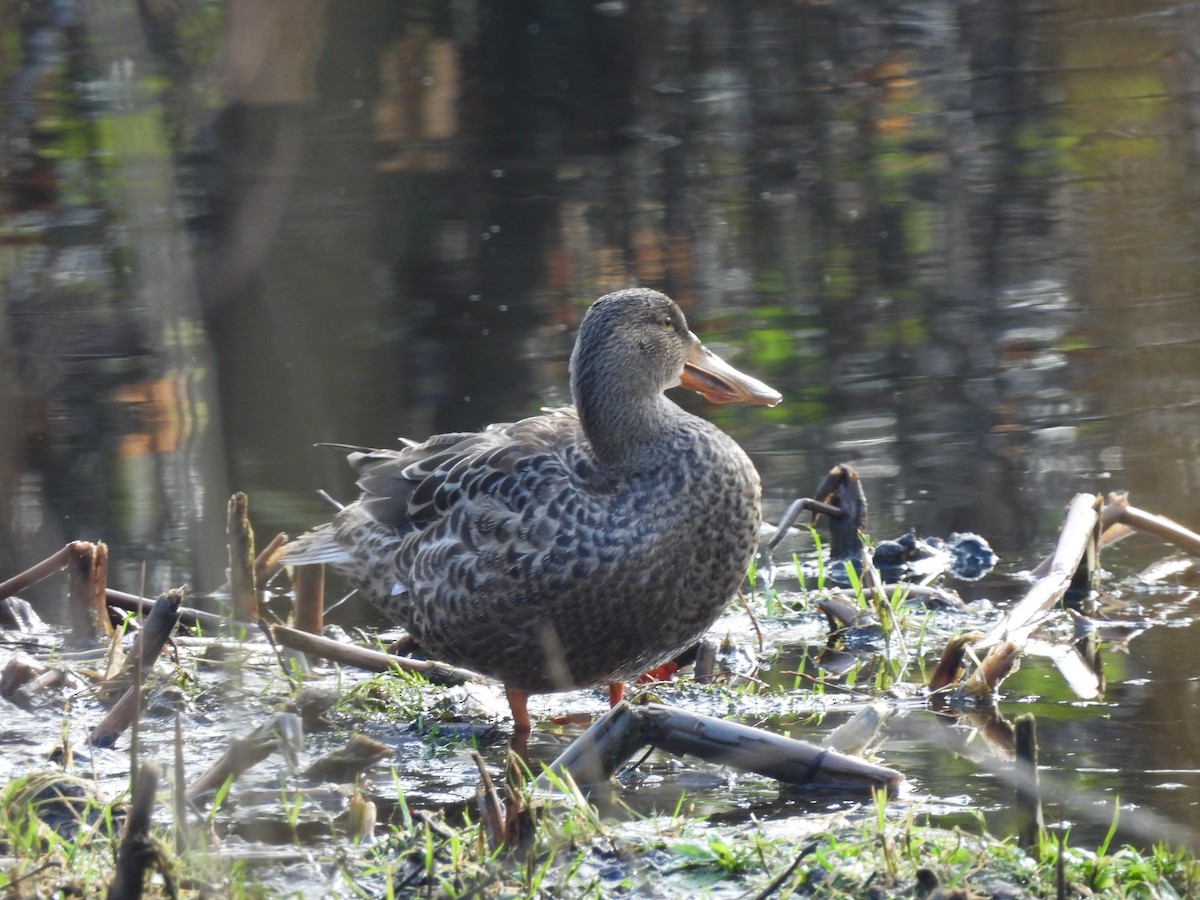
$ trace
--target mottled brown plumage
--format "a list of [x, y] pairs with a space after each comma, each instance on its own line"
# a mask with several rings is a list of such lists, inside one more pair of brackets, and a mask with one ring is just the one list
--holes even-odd
[[689, 330], [677, 304], [658, 292], [635, 288], [601, 297], [586, 314], [571, 361], [574, 406], [477, 432], [441, 435], [397, 449], [351, 453], [363, 494], [331, 523], [298, 539], [287, 552], [289, 563], [331, 563], [387, 614], [408, 629], [429, 656], [495, 676], [513, 690], [541, 692], [622, 681], [668, 660], [700, 638], [735, 594], [757, 545], [760, 522], [760, 482], [752, 463], [729, 436], [668, 400], [662, 391], [682, 383], [717, 401], [779, 402], [779, 394], [711, 356]]

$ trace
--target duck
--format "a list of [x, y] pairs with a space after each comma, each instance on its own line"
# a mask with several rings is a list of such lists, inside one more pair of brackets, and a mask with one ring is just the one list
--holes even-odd
[[664, 393], [681, 385], [716, 403], [738, 402], [774, 406], [783, 398], [775, 389], [727, 364], [693, 334], [679, 305], [659, 290], [632, 288], [605, 294], [583, 316], [568, 366], [573, 405], [476, 431], [441, 434], [394, 449], [356, 449], [347, 456], [362, 494], [328, 522], [299, 537], [284, 549], [288, 565], [328, 564], [409, 634], [425, 655], [493, 677], [504, 685], [516, 732], [529, 732], [528, 695], [608, 685], [615, 705], [624, 682], [665, 663], [696, 643], [735, 596], [759, 543], [762, 486], [756, 468], [735, 440], [706, 419], [686, 411]]

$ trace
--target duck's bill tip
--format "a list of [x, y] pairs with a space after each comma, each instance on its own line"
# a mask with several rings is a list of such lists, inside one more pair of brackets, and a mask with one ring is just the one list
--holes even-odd
[[782, 395], [766, 384], [738, 370], [697, 342], [685, 365], [680, 384], [684, 387], [700, 394], [711, 402], [720, 403], [741, 402], [759, 405], [776, 406], [782, 399]]

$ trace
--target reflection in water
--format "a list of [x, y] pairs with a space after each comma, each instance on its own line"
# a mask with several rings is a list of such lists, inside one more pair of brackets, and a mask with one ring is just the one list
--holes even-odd
[[[222, 4], [141, 4], [141, 18], [71, 4], [0, 5], [22, 40], [6, 67], [0, 376], [0, 562], [11, 571], [77, 537], [109, 540], [125, 588], [153, 591], [184, 582], [210, 589], [222, 580], [219, 515], [227, 485], [249, 491], [262, 534], [305, 528], [323, 516], [310, 491], [352, 492], [340, 455], [310, 445], [327, 440], [386, 446], [399, 436], [473, 427], [563, 401], [571, 332], [587, 302], [606, 290], [642, 282], [673, 294], [708, 344], [785, 392], [777, 411], [705, 409], [756, 456], [774, 516], [838, 461], [853, 462], [869, 485], [877, 533], [980, 531], [1006, 559], [1042, 551], [1074, 491], [1128, 487], [1140, 506], [1195, 523], [1200, 374], [1196, 178], [1199, 127], [1195, 7], [1181, 3], [946, 3], [512, 5], [229, 0]], [[1188, 749], [1200, 746], [1176, 711], [1149, 712]], [[1153, 711], [1158, 693], [1119, 706]]]

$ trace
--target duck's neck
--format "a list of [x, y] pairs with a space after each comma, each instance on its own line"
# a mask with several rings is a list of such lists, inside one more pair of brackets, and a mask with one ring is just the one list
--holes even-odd
[[655, 446], [662, 444], [678, 418], [687, 414], [657, 390], [648, 390], [627, 376], [619, 378], [597, 378], [586, 370], [573, 373], [572, 392], [582, 426], [598, 462], [608, 468], [623, 469], [642, 466]]

